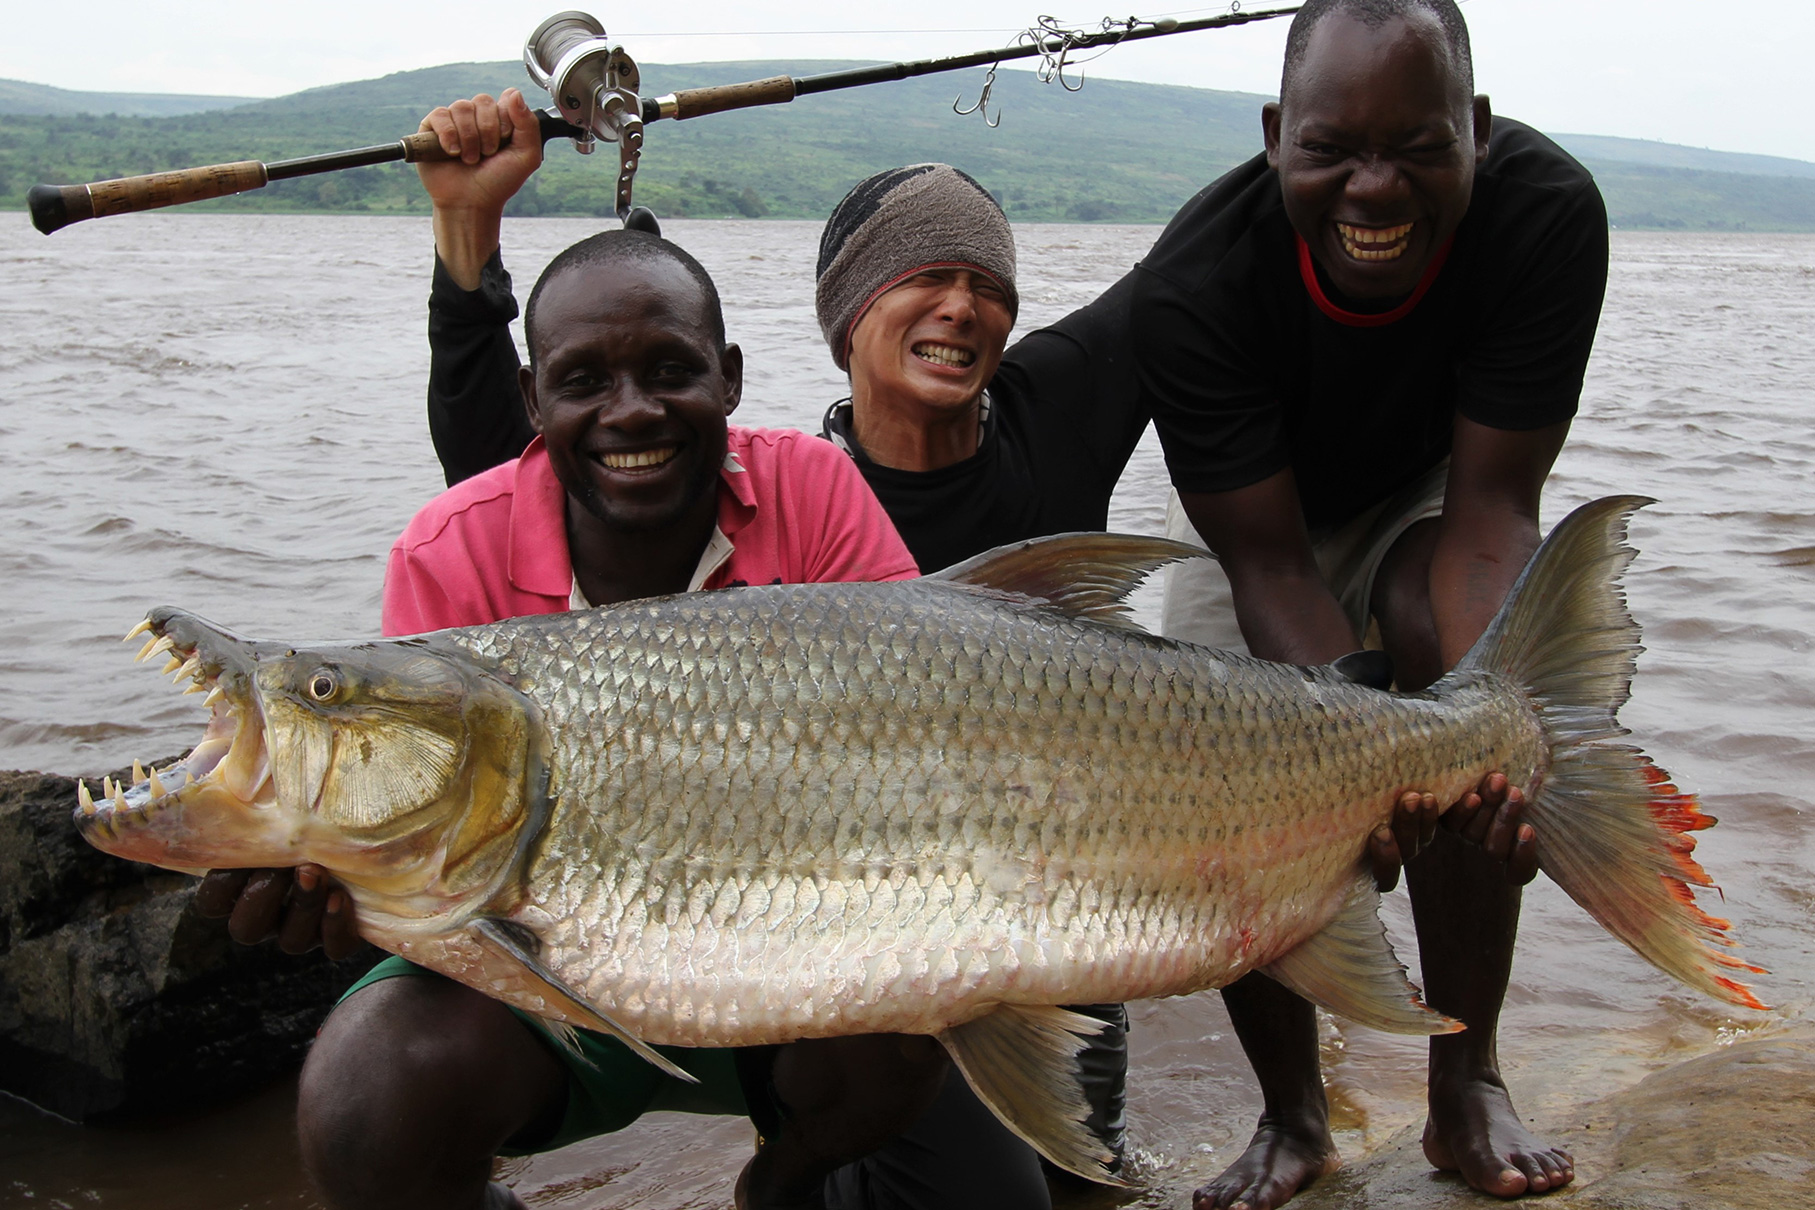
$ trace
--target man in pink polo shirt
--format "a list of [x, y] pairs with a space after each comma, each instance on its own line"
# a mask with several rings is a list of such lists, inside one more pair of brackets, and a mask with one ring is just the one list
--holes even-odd
[[385, 582], [384, 633], [407, 634], [668, 593], [751, 584], [901, 579], [918, 572], [887, 516], [847, 457], [797, 431], [740, 429], [725, 423], [741, 394], [741, 351], [726, 342], [717, 292], [705, 270], [679, 247], [636, 231], [611, 231], [579, 243], [554, 259], [531, 294], [525, 323], [531, 363], [520, 372], [523, 395], [536, 438], [520, 458], [457, 484], [420, 511], [393, 546]]
[[[519, 381], [536, 438], [519, 458], [453, 486], [419, 511], [392, 548], [384, 592], [383, 631], [395, 636], [670, 593], [754, 584], [906, 579], [919, 574], [909, 553], [850, 459], [828, 443], [796, 432], [734, 428], [726, 423], [741, 395], [741, 351], [727, 342], [717, 290], [702, 266], [672, 243], [636, 231], [605, 231], [557, 255], [531, 293], [524, 324], [531, 358]], [[690, 1087], [661, 1073], [611, 1038], [580, 1031], [579, 1056], [564, 1050], [537, 1020], [393, 956], [355, 985], [328, 1018], [303, 1070], [297, 1122], [305, 1163], [331, 1207], [521, 1207], [512, 1191], [489, 1180], [499, 1151], [542, 1151], [625, 1126], [652, 1108], [752, 1115], [770, 1140], [764, 1165], [747, 1174], [739, 1199], [754, 1206], [836, 1157], [867, 1152], [919, 1114], [945, 1080], [945, 1059], [931, 1040], [884, 1036], [796, 1044], [789, 1052], [661, 1048], [700, 1081]], [[282, 932], [319, 932], [333, 949], [354, 931], [344, 899], [305, 868], [313, 914], [291, 910]], [[274, 894], [251, 885], [243, 872], [215, 894], [247, 903]]]

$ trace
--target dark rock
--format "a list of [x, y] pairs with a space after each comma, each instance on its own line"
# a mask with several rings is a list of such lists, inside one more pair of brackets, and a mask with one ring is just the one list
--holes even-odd
[[223, 921], [200, 918], [191, 903], [197, 879], [104, 855], [81, 840], [70, 819], [77, 792], [73, 779], [28, 772], [0, 774], [0, 1088], [74, 1121], [205, 1106], [248, 1091], [296, 1065], [336, 997], [378, 956], [374, 950], [331, 964], [318, 952], [300, 958], [282, 953], [272, 944], [246, 948], [230, 942]]

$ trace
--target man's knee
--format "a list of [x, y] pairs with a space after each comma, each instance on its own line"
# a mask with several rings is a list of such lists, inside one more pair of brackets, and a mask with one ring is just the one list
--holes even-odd
[[566, 1070], [532, 1031], [499, 1003], [445, 979], [412, 976], [387, 979], [364, 988], [338, 1006], [325, 1023], [304, 1067], [299, 1093], [298, 1128], [305, 1163], [335, 1204], [362, 1204], [398, 1187], [421, 1187], [423, 1181], [484, 1182], [493, 1153], [514, 1135], [557, 1124], [565, 1102]]

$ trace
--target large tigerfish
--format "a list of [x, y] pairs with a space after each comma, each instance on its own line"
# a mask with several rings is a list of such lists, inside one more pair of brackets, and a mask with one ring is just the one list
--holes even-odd
[[1687, 834], [1712, 822], [1634, 747], [1617, 721], [1640, 646], [1617, 580], [1632, 558], [1625, 523], [1642, 498], [1590, 504], [1556, 527], [1468, 658], [1428, 692], [1397, 694], [1356, 686], [1329, 670], [1285, 666], [1151, 636], [1126, 621], [1121, 599], [1152, 568], [1196, 551], [1156, 539], [1077, 534], [1000, 549], [919, 582], [762, 587], [684, 595], [399, 639], [310, 646], [242, 640], [174, 608], [152, 612], [145, 655], [169, 652], [178, 679], [210, 693], [207, 736], [184, 761], [92, 800], [84, 786], [76, 820], [87, 840], [116, 855], [178, 868], [323, 864], [348, 888], [370, 941], [545, 1018], [612, 1032], [660, 1063], [644, 1042], [727, 1047], [880, 1030], [936, 1034], [987, 1104], [1051, 1159], [1102, 1179], [1069, 1057], [1094, 1022], [1051, 1006], [1192, 993], [1261, 969], [1334, 1011], [1383, 1028], [1430, 1033], [1459, 1027], [1421, 1005], [1386, 941], [1362, 862], [1365, 839], [1409, 788], [1452, 802], [1494, 769], [1528, 791], [1544, 869], [1605, 926], [1662, 969], [1716, 997], [1754, 1007], [1720, 922], [1697, 909], [1688, 884], [1709, 885]]

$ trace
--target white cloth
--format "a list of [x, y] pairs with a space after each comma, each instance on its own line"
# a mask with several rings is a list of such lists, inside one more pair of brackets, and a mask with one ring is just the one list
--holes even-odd
[[[1314, 558], [1324, 579], [1349, 620], [1359, 648], [1368, 630], [1369, 604], [1376, 573], [1393, 545], [1413, 524], [1442, 514], [1449, 464], [1447, 458], [1405, 488], [1346, 523], [1311, 535]], [[1245, 653], [1249, 651], [1238, 626], [1229, 581], [1214, 557], [1173, 564], [1167, 571], [1159, 630], [1169, 637]], [[1168, 498], [1166, 536], [1208, 549], [1185, 513], [1176, 490]]]

